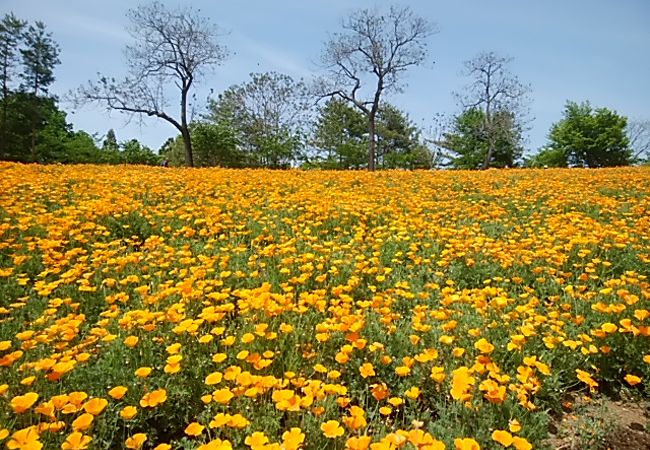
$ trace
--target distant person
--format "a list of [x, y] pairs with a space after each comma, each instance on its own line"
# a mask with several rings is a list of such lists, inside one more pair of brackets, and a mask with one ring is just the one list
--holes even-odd
[[166, 159], [165, 159], [161, 162], [161, 166], [164, 167], [169, 167], [169, 161]]

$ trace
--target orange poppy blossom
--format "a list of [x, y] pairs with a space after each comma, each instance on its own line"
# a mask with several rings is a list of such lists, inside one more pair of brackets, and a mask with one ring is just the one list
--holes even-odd
[[[611, 380], [607, 373], [622, 373], [620, 383], [642, 387], [650, 374], [650, 356], [644, 343], [650, 335], [650, 284], [643, 269], [648, 263], [650, 173], [646, 167], [590, 170], [417, 171], [351, 172], [198, 169], [194, 170], [97, 166], [46, 166], [0, 163], [0, 254], [0, 290], [10, 299], [0, 307], [0, 322], [12, 324], [0, 338], [0, 366], [14, 381], [0, 385], [0, 396], [11, 423], [34, 424], [32, 429], [0, 429], [0, 436], [15, 448], [55, 440], [70, 449], [113, 439], [100, 424], [116, 420], [135, 432], [120, 446], [174, 449], [178, 442], [151, 442], [160, 432], [137, 433], [142, 422], [158, 426], [180, 400], [190, 409], [170, 434], [195, 440], [198, 448], [233, 448], [225, 437], [242, 429], [254, 447], [295, 449], [317, 447], [338, 438], [341, 447], [376, 449], [410, 445], [420, 448], [533, 448], [527, 430], [549, 406], [539, 392], [576, 386], [597, 396]], [[463, 421], [478, 424], [477, 436], [468, 436], [451, 420], [437, 425], [441, 435], [428, 433], [430, 404], [451, 405]], [[604, 370], [604, 364], [621, 364], [611, 354], [631, 355], [626, 364]], [[282, 415], [281, 425], [271, 431], [264, 425]], [[97, 377], [95, 361], [106, 371], [106, 380]], [[549, 361], [563, 361], [570, 365], [557, 370]], [[73, 379], [75, 392], [62, 391]]]

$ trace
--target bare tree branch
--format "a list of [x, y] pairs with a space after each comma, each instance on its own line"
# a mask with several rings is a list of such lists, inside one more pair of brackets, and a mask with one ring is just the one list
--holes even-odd
[[[205, 75], [207, 70], [221, 63], [226, 57], [226, 49], [215, 41], [219, 33], [212, 23], [190, 7], [168, 10], [161, 2], [155, 1], [128, 11], [130, 24], [127, 28], [134, 42], [125, 48], [125, 55], [130, 74], [120, 82], [100, 75], [98, 81], [88, 83], [69, 95], [76, 107], [87, 103], [103, 105], [109, 110], [115, 110], [131, 116], [163, 118], [180, 132], [184, 142], [187, 166], [193, 166], [192, 145], [189, 131], [188, 104], [191, 98], [189, 93], [195, 82]], [[169, 105], [165, 98], [166, 86], [172, 84], [179, 92], [179, 117], [174, 117], [167, 109]]]
[[645, 160], [650, 160], [650, 120], [633, 120], [628, 122], [627, 129], [627, 133], [629, 141], [629, 145], [633, 152], [632, 159], [633, 161], [638, 162]]
[[[344, 32], [334, 34], [325, 45], [321, 58], [322, 65], [327, 72], [328, 77], [318, 79], [315, 84], [316, 95], [320, 98], [338, 97], [351, 103], [367, 116], [370, 137], [369, 142], [369, 170], [374, 170], [375, 160], [375, 119], [383, 93], [401, 90], [400, 75], [411, 67], [420, 65], [427, 56], [426, 39], [437, 31], [428, 21], [415, 15], [410, 8], [392, 6], [386, 15], [376, 10], [362, 9], [351, 14], [342, 24]], [[363, 89], [366, 93], [366, 100], [359, 99]]]
[[[488, 141], [488, 150], [483, 165], [484, 170], [489, 167], [496, 143], [500, 136], [509, 135], [503, 131], [514, 126], [515, 122], [522, 123], [522, 119], [526, 116], [526, 108], [529, 101], [527, 97], [531, 87], [522, 83], [508, 71], [508, 65], [512, 62], [512, 58], [501, 56], [493, 52], [484, 52], [465, 62], [463, 74], [472, 80], [465, 88], [462, 93], [454, 93], [463, 110], [480, 109], [484, 112], [484, 122], [481, 129], [482, 137]], [[513, 136], [520, 136], [516, 132]]]

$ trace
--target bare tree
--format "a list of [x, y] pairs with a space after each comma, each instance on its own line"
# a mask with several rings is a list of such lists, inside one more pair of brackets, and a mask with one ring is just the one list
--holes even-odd
[[627, 132], [629, 140], [629, 146], [632, 150], [632, 161], [639, 162], [650, 161], [650, 120], [630, 120], [627, 125]]
[[[509, 133], [504, 133], [506, 127], [510, 128], [521, 124], [520, 120], [523, 118], [528, 101], [527, 95], [530, 91], [530, 87], [520, 82], [517, 77], [511, 74], [507, 67], [513, 58], [500, 56], [494, 52], [483, 52], [472, 59], [464, 62], [464, 75], [472, 79], [471, 83], [466, 86], [463, 93], [455, 93], [463, 110], [480, 109], [484, 114], [484, 123], [481, 131], [488, 144], [488, 149], [483, 164], [483, 169], [488, 169], [499, 137]], [[515, 136], [520, 133], [510, 133]]]
[[[193, 166], [192, 144], [188, 124], [188, 103], [190, 99], [190, 90], [206, 70], [221, 63], [226, 57], [226, 49], [215, 41], [218, 35], [217, 29], [209, 20], [190, 7], [168, 10], [162, 3], [155, 1], [128, 11], [130, 23], [128, 30], [135, 43], [126, 47], [125, 54], [130, 74], [121, 82], [101, 75], [97, 82], [90, 82], [71, 95], [76, 105], [95, 103], [103, 105], [108, 109], [142, 117], [157, 117], [170, 123], [180, 132], [184, 144], [186, 165]], [[170, 85], [175, 86], [180, 93], [178, 117], [168, 111], [169, 106], [166, 96]]]
[[[363, 9], [353, 12], [342, 24], [344, 32], [334, 34], [325, 45], [321, 58], [323, 64], [329, 73], [329, 79], [321, 78], [316, 85], [317, 93], [320, 98], [338, 97], [351, 103], [364, 113], [368, 120], [369, 143], [368, 162], [368, 170], [375, 170], [376, 118], [382, 94], [386, 92], [401, 90], [400, 80], [401, 74], [411, 67], [420, 65], [427, 56], [426, 39], [436, 31], [428, 21], [414, 14], [410, 8], [393, 6], [385, 15], [376, 10]], [[360, 98], [364, 90], [367, 95], [365, 99]], [[367, 84], [370, 89], [363, 89]]]

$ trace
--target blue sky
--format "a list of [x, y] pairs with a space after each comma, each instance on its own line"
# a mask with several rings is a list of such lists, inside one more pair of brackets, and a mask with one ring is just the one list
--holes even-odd
[[[607, 107], [634, 119], [650, 119], [650, 0], [489, 0], [414, 0], [392, 2], [411, 6], [415, 12], [436, 24], [440, 32], [429, 39], [429, 58], [423, 66], [413, 69], [406, 75], [404, 92], [386, 98], [408, 113], [412, 120], [425, 129], [431, 126], [436, 113], [453, 114], [459, 109], [451, 92], [460, 90], [468, 82], [460, 74], [463, 62], [482, 51], [492, 51], [512, 57], [511, 72], [532, 87], [530, 109], [532, 121], [527, 147], [534, 151], [544, 144], [551, 124], [560, 119], [565, 102], [589, 100], [593, 105]], [[265, 0], [204, 0], [198, 1], [164, 1], [168, 6], [191, 5], [210, 17], [225, 33], [220, 40], [229, 49], [230, 57], [219, 67], [204, 78], [196, 91], [198, 100], [205, 99], [212, 88], [217, 94], [231, 85], [247, 81], [249, 72], [277, 71], [308, 80], [320, 70], [317, 64], [324, 43], [330, 33], [339, 31], [342, 18], [353, 9], [392, 4], [388, 2], [360, 0]], [[123, 47], [131, 41], [125, 30], [127, 10], [137, 3], [126, 0], [99, 1], [91, 0], [0, 0], [0, 12], [12, 12], [22, 19], [43, 21], [61, 48], [61, 65], [56, 68], [52, 92], [60, 96], [102, 73], [116, 77], [124, 74]], [[85, 107], [73, 112], [71, 105], [62, 103], [75, 128], [102, 135], [110, 128], [115, 129], [119, 141], [134, 137], [156, 150], [169, 137], [176, 135], [174, 127], [165, 122], [148, 118], [143, 125], [114, 112], [109, 114], [97, 107]]]

